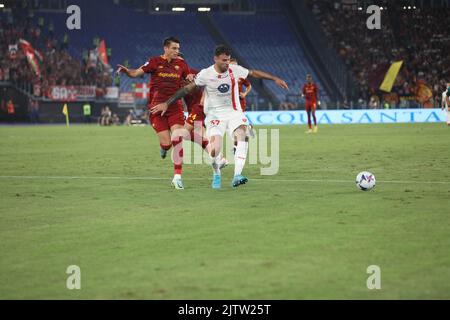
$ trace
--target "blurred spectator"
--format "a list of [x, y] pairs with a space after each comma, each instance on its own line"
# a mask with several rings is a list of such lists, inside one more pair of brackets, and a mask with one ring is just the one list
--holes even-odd
[[380, 104], [379, 97], [375, 95], [374, 95], [372, 96], [371, 97], [369, 103], [369, 108], [372, 109], [378, 109]]
[[11, 122], [13, 122], [15, 117], [15, 106], [11, 98], [6, 104], [7, 113], [8, 117], [8, 120]]
[[84, 123], [91, 123], [91, 106], [89, 102], [87, 102], [83, 105], [83, 109]]
[[349, 102], [346, 98], [343, 103], [343, 104], [342, 108], [345, 109], [350, 109], [351, 107]]
[[137, 117], [136, 113], [133, 109], [129, 109], [129, 112], [125, 119], [124, 124], [124, 125], [128, 125], [127, 126], [131, 125], [132, 121], [137, 119]]
[[141, 110], [143, 111], [140, 117], [143, 123], [148, 124], [150, 124], [149, 119], [150, 111], [146, 107]]
[[[35, 9], [32, 2], [22, 1], [13, 1], [8, 4], [12, 11], [4, 12], [0, 19], [0, 81], [12, 81], [16, 83], [29, 84], [29, 88], [33, 88], [33, 84], [40, 86], [42, 94], [47, 95], [51, 86], [60, 85], [87, 85], [96, 86], [103, 89], [112, 84], [112, 78], [109, 70], [105, 70], [101, 64], [93, 65], [84, 60], [76, 60], [66, 51], [70, 45], [67, 33], [60, 40], [54, 36], [54, 26], [52, 22], [45, 21], [42, 17], [38, 17], [38, 24], [34, 25], [30, 13]], [[42, 59], [39, 63], [41, 73], [38, 77], [31, 68], [21, 47], [18, 43], [19, 39], [26, 39], [42, 55]]]
[[30, 121], [30, 123], [35, 124], [39, 123], [39, 103], [37, 99], [34, 99], [30, 98], [29, 100], [28, 109], [28, 113]]
[[404, 62], [393, 91], [401, 95], [411, 95], [412, 85], [421, 78], [437, 95], [436, 86], [441, 87], [450, 76], [450, 60], [447, 55], [450, 50], [450, 34], [445, 26], [450, 25], [450, 16], [447, 9], [431, 8], [418, 8], [414, 10], [402, 10], [401, 6], [386, 0], [379, 0], [377, 4], [388, 8], [382, 11], [381, 30], [370, 30], [366, 28], [366, 20], [368, 16], [365, 7], [358, 11], [358, 5], [342, 5], [337, 2], [333, 3], [327, 0], [306, 0], [308, 5], [316, 16], [330, 42], [359, 82], [359, 98], [368, 102], [371, 90], [378, 90], [378, 86], [390, 64], [394, 61], [404, 60]]
[[111, 123], [111, 119], [112, 115], [111, 111], [107, 105], [106, 107], [102, 108], [101, 116], [99, 119], [99, 124], [102, 126], [109, 126]]
[[120, 121], [120, 119], [116, 113], [114, 113], [111, 119], [111, 123], [112, 125], [116, 125], [116, 126], [121, 124]]

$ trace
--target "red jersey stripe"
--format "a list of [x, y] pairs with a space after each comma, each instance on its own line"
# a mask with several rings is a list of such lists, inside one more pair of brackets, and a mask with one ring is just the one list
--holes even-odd
[[237, 111], [237, 107], [235, 99], [235, 89], [236, 83], [234, 75], [231, 69], [232, 68], [229, 68], [229, 72], [231, 81], [232, 101], [233, 108]]

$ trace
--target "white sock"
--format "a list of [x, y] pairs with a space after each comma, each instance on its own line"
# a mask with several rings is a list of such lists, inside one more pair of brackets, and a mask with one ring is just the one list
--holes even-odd
[[212, 165], [214, 173], [214, 174], [219, 175], [221, 174], [220, 165], [221, 160], [222, 162], [222, 154], [220, 153], [215, 157], [210, 156], [210, 157], [212, 160]]
[[241, 174], [245, 164], [247, 152], [247, 145], [248, 143], [244, 141], [238, 141], [236, 148], [235, 157], [235, 165], [234, 176], [239, 175]]
[[174, 179], [181, 179], [181, 175], [179, 174], [175, 174], [174, 177]]

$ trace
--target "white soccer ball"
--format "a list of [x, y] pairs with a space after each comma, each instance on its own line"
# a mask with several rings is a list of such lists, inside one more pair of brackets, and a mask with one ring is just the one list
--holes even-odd
[[356, 186], [361, 190], [366, 191], [370, 190], [375, 187], [376, 181], [375, 177], [372, 173], [365, 171], [363, 171], [358, 174], [356, 178]]

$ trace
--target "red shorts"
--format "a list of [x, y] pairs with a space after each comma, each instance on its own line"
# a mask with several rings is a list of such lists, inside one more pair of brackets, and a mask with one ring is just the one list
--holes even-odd
[[185, 122], [193, 126], [194, 126], [194, 122], [201, 121], [204, 126], [205, 115], [203, 110], [203, 106], [198, 104], [194, 104], [196, 105], [192, 106], [191, 110]]
[[312, 102], [306, 101], [305, 108], [307, 112], [314, 111], [316, 110], [316, 105], [318, 104], [316, 102]]
[[[160, 113], [156, 114], [150, 114], [149, 119], [152, 126], [157, 133], [167, 130], [170, 130], [171, 127], [178, 124], [178, 125], [183, 126], [185, 121], [184, 114], [182, 107], [181, 100], [173, 105], [170, 106], [168, 111], [162, 117]], [[152, 107], [157, 104], [152, 104], [151, 107]]]

